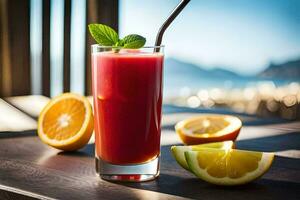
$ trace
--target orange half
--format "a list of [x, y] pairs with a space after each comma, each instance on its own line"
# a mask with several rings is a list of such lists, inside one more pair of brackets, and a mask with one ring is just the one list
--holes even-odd
[[49, 145], [58, 149], [69, 151], [77, 150], [81, 148], [87, 144], [92, 134], [93, 128], [93, 118], [92, 109], [90, 104], [88, 100], [84, 97], [80, 95], [70, 93], [66, 93], [52, 99], [45, 107], [42, 111], [39, 117], [38, 122], [38, 134], [41, 140], [45, 143]]
[[175, 129], [180, 138], [185, 144], [190, 145], [200, 144], [212, 142], [219, 142], [229, 140], [235, 141], [239, 133], [242, 126], [242, 123], [240, 119], [234, 116], [228, 115], [216, 115], [206, 114], [202, 115], [181, 121], [175, 125]]

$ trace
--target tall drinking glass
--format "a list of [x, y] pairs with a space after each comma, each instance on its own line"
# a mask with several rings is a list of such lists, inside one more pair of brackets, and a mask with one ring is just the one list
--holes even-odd
[[95, 123], [95, 147], [96, 171], [100, 177], [107, 180], [128, 181], [142, 181], [151, 180], [158, 176], [159, 172], [159, 165], [161, 125], [162, 102], [163, 64], [164, 59], [163, 50], [163, 46], [155, 47], [146, 47], [139, 49], [117, 49], [114, 47], [107, 47], [96, 45], [92, 45], [92, 81], [94, 105]]

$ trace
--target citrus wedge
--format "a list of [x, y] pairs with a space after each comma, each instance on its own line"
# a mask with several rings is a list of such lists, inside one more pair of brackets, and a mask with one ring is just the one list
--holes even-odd
[[228, 140], [232, 140], [234, 141], [237, 137], [239, 133], [242, 126], [242, 123], [240, 119], [234, 116], [226, 115], [215, 115], [205, 114], [207, 115], [202, 115], [181, 121], [175, 125], [175, 129], [180, 138], [185, 144], [189, 145], [206, 143], [213, 142], [218, 142]]
[[171, 151], [178, 164], [187, 170], [189, 170], [190, 171], [187, 163], [185, 157], [185, 152], [188, 151], [196, 151], [205, 148], [209, 148], [226, 149], [230, 149], [233, 147], [234, 143], [231, 141], [223, 141], [225, 142], [221, 142], [202, 144], [198, 145], [182, 146], [173, 146], [171, 147]]
[[84, 97], [80, 95], [70, 93], [66, 93], [52, 99], [45, 107], [42, 111], [39, 117], [38, 122], [38, 134], [41, 140], [45, 143], [49, 145], [58, 149], [69, 151], [80, 149], [82, 147], [87, 144], [92, 134], [93, 128], [93, 118], [92, 109], [90, 104], [88, 100]]
[[197, 151], [189, 151], [185, 152], [185, 156], [189, 167], [193, 172], [197, 176], [203, 180], [213, 184], [222, 185], [238, 185], [247, 183], [256, 179], [263, 175], [270, 167], [273, 161], [274, 157], [274, 153], [257, 152], [232, 149], [227, 150], [217, 149], [205, 149]]

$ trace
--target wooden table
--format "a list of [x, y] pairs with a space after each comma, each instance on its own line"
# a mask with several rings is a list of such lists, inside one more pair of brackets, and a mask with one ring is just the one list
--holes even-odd
[[211, 185], [196, 178], [190, 173], [179, 167], [170, 154], [170, 145], [180, 143], [173, 129], [174, 123], [183, 118], [205, 112], [216, 112], [229, 113], [225, 111], [200, 110], [168, 106], [164, 106], [164, 116], [162, 129], [161, 166], [160, 176], [154, 181], [139, 183], [120, 183], [104, 181], [95, 175], [94, 164], [94, 145], [92, 141], [84, 148], [77, 152], [67, 153], [56, 150], [43, 144], [36, 135], [36, 131], [10, 132], [0, 132], [0, 199], [70, 199], [74, 200], [79, 199], [174, 199], [190, 198], [197, 199], [289, 199], [300, 199], [300, 122], [287, 122], [276, 119], [261, 119], [246, 115], [239, 115], [245, 125], [237, 141], [237, 148], [264, 151], [275, 151], [277, 155], [270, 171], [257, 181], [246, 185], [234, 187], [223, 187]]

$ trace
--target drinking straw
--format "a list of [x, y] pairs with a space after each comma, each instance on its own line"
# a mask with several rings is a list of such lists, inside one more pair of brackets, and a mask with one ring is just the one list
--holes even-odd
[[[160, 46], [162, 41], [163, 35], [165, 31], [172, 22], [179, 14], [190, 1], [191, 0], [182, 0], [175, 8], [171, 13], [170, 15], [160, 28], [156, 38], [155, 46]], [[155, 52], [159, 52], [159, 48], [155, 48]]]

